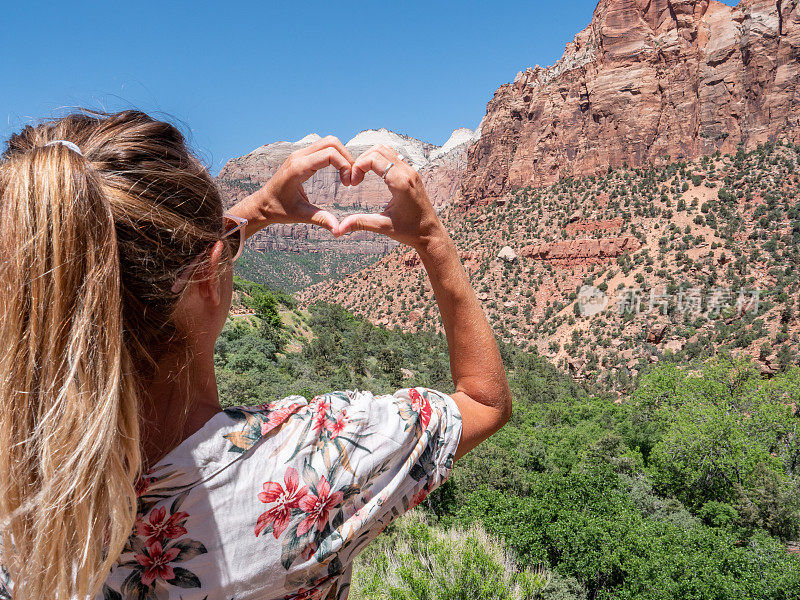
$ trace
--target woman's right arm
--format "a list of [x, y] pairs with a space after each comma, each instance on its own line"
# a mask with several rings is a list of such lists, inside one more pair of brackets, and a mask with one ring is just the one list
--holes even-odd
[[333, 233], [338, 236], [357, 230], [368, 230], [386, 235], [412, 247], [417, 251], [429, 276], [443, 321], [449, 348], [451, 372], [456, 390], [451, 396], [460, 410], [462, 419], [462, 436], [454, 458], [458, 459], [500, 429], [510, 418], [512, 401], [506, 374], [494, 335], [466, 275], [454, 243], [431, 205], [418, 174], [411, 166], [401, 160], [393, 149], [381, 145], [370, 149], [355, 160], [351, 172], [351, 185], [358, 185], [369, 169], [382, 176], [390, 162], [394, 162], [385, 179], [393, 197], [381, 214], [353, 214], [343, 219]]

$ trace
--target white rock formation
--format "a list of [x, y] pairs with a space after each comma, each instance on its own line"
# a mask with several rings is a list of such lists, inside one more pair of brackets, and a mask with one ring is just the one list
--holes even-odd
[[311, 133], [300, 139], [295, 142], [295, 144], [309, 145], [321, 139], [321, 136], [315, 133]]
[[517, 260], [518, 256], [510, 246], [505, 246], [499, 251], [498, 257], [506, 262], [513, 262]]
[[432, 151], [429, 156], [429, 161], [433, 161], [464, 144], [469, 144], [473, 142], [475, 137], [475, 132], [468, 128], [459, 128], [453, 131], [449, 139], [440, 147]]
[[418, 169], [428, 162], [430, 153], [437, 148], [434, 145], [382, 128], [377, 130], [366, 130], [359, 133], [344, 145], [349, 149], [356, 149], [361, 152], [377, 144], [383, 144], [394, 149], [403, 155], [406, 161]]

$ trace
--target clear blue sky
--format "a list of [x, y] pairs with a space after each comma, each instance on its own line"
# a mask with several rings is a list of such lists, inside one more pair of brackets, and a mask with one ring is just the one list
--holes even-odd
[[441, 145], [456, 126], [476, 127], [494, 90], [527, 66], [553, 64], [560, 56], [566, 43], [590, 22], [595, 0], [524, 1], [332, 2], [299, 1], [153, 2], [46, 2], [22, 0], [4, 3], [0, 35], [0, 102], [2, 139], [32, 119], [53, 115], [62, 107], [83, 106], [113, 110], [132, 107], [183, 121], [195, 147], [215, 174], [226, 160], [274, 140], [295, 140], [311, 132], [337, 135], [345, 141], [362, 129], [384, 127]]

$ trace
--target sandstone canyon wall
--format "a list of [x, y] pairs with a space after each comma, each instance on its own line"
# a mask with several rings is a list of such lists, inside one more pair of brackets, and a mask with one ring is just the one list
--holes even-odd
[[488, 105], [479, 140], [470, 148], [461, 191], [466, 203], [492, 201], [523, 185], [551, 185], [561, 177], [594, 174], [610, 166], [641, 166], [661, 160], [687, 159], [719, 150], [731, 153], [741, 142], [748, 150], [762, 142], [783, 138], [795, 141], [800, 139], [800, 9], [797, 0], [742, 0], [736, 8], [711, 0], [600, 0], [589, 26], [578, 34], [555, 65], [545, 69], [537, 67], [519, 73], [513, 83], [501, 85]]

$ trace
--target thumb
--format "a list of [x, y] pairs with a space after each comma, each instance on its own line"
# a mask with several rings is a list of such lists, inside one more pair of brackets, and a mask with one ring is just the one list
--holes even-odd
[[388, 235], [393, 231], [391, 218], [383, 214], [360, 213], [349, 215], [343, 219], [338, 228], [334, 233], [337, 237], [343, 235], [356, 231], [369, 231], [381, 234]]

